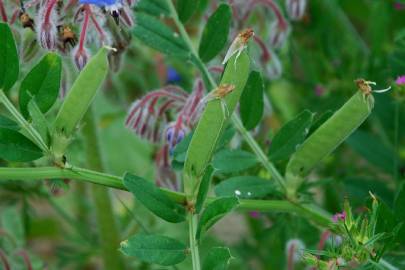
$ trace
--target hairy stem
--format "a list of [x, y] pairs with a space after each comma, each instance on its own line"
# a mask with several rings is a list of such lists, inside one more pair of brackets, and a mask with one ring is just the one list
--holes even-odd
[[[109, 190], [102, 186], [96, 185], [92, 185], [92, 196], [96, 211], [96, 218], [99, 231], [99, 235], [101, 242], [101, 250], [105, 269], [123, 269], [124, 267], [118, 248], [119, 244], [119, 235], [113, 211]], [[103, 167], [99, 143], [97, 128], [91, 106], [89, 110], [86, 114], [84, 119], [85, 123], [83, 130], [84, 139], [86, 147], [86, 158], [89, 167], [102, 172]]]
[[50, 153], [49, 149], [45, 143], [41, 136], [35, 129], [20, 113], [15, 107], [5, 94], [3, 90], [0, 89], [0, 101], [6, 108], [17, 122], [20, 126], [22, 128], [26, 131], [30, 138], [45, 154], [49, 155]]

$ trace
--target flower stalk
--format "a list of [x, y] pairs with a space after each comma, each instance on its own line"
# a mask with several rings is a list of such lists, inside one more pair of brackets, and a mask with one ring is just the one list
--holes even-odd
[[[92, 185], [92, 195], [96, 211], [96, 218], [99, 231], [99, 235], [101, 242], [101, 250], [105, 269], [123, 269], [123, 263], [120, 254], [117, 249], [120, 239], [114, 216], [110, 195], [107, 188], [97, 185]], [[85, 117], [86, 124], [83, 129], [83, 134], [86, 147], [86, 157], [88, 165], [91, 168], [99, 171], [103, 171], [102, 159], [99, 147], [99, 142], [97, 128], [91, 106]]]

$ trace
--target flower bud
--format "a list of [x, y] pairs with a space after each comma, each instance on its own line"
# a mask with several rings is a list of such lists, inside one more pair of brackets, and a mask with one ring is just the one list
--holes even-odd
[[307, 0], [286, 0], [286, 5], [287, 13], [291, 20], [296, 21], [302, 19], [303, 15], [304, 15], [307, 3]]
[[37, 22], [38, 27], [37, 28], [38, 40], [40, 44], [44, 49], [51, 50], [55, 50], [57, 46], [58, 30], [57, 32], [56, 21], [57, 21], [55, 7], [57, 0], [47, 0], [41, 8], [37, 18], [38, 24]]
[[38, 39], [41, 46], [45, 49], [50, 50], [54, 50], [56, 49], [57, 35], [57, 30], [55, 25], [51, 23], [41, 23], [38, 32]]
[[169, 152], [171, 156], [173, 152], [175, 147], [175, 146], [183, 140], [187, 132], [187, 128], [183, 125], [182, 120], [183, 119], [178, 119], [178, 121], [170, 123], [167, 128], [165, 133], [166, 135], [166, 139], [167, 143], [169, 146]]
[[89, 59], [89, 54], [87, 49], [83, 47], [84, 48], [80, 48], [80, 46], [76, 46], [74, 50], [72, 52], [73, 60], [76, 66], [79, 70], [82, 70], [87, 63]]
[[298, 262], [299, 262], [303, 256], [305, 245], [300, 239], [291, 239], [287, 242], [286, 247], [286, 254], [289, 260], [291, 259], [293, 263]]
[[290, 28], [286, 21], [282, 21], [276, 20], [271, 24], [270, 29], [270, 36], [269, 40], [271, 47], [276, 48], [281, 48], [285, 43], [289, 34], [290, 30]]

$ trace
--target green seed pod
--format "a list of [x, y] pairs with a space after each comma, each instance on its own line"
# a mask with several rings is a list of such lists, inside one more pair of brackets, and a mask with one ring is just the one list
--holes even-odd
[[63, 155], [66, 148], [69, 143], [71, 135], [75, 131], [76, 127], [90, 106], [98, 90], [102, 84], [108, 72], [108, 61], [107, 57], [109, 49], [103, 46], [99, 51], [86, 65], [77, 78], [64, 101], [55, 120], [53, 127], [53, 132], [52, 151], [54, 154], [56, 162], [59, 162]]
[[[225, 69], [220, 86], [232, 86], [232, 91], [222, 97], [216, 97], [209, 101], [199, 121], [189, 146], [185, 163], [184, 176], [185, 191], [188, 196], [195, 192], [199, 182], [205, 170], [211, 159], [214, 150], [224, 128], [226, 122], [233, 112], [243, 90], [249, 74], [249, 69], [250, 61], [246, 52], [242, 52], [239, 56], [235, 54], [229, 61]], [[214, 89], [209, 95], [215, 96]]]
[[350, 99], [307, 139], [297, 150], [290, 159], [286, 169], [287, 191], [293, 197], [297, 189], [303, 181], [303, 177], [307, 176], [312, 169], [325, 157], [333, 151], [337, 147], [355, 130], [364, 122], [371, 112], [374, 105], [374, 97], [370, 94], [364, 94], [360, 90]]

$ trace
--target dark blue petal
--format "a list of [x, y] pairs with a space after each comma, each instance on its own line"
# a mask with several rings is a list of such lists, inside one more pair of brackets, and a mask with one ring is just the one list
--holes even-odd
[[180, 75], [174, 68], [170, 67], [169, 67], [167, 71], [167, 82], [170, 83], [174, 83], [179, 82], [181, 81], [181, 77]]
[[82, 4], [92, 4], [100, 6], [107, 6], [116, 4], [119, 1], [117, 0], [79, 0], [79, 3]]
[[171, 141], [173, 137], [174, 129], [175, 128], [171, 127], [169, 128], [168, 128], [166, 132], [166, 136], [167, 140], [170, 144], [171, 146]]
[[182, 131], [179, 131], [176, 142], [176, 144], [180, 143], [184, 138], [185, 134], [184, 131], [180, 130]]

